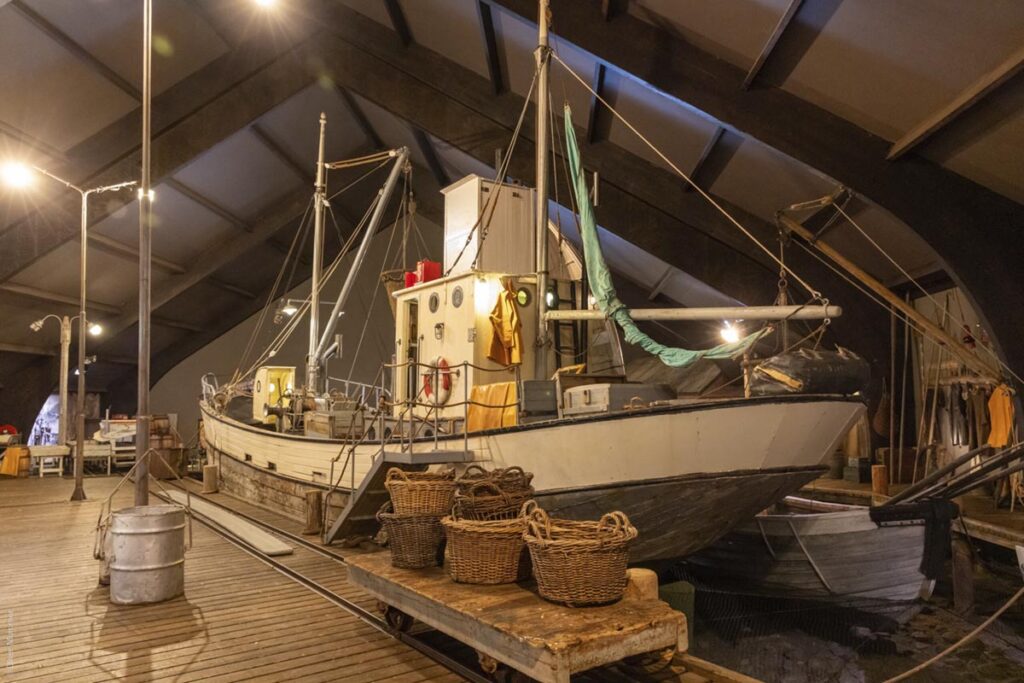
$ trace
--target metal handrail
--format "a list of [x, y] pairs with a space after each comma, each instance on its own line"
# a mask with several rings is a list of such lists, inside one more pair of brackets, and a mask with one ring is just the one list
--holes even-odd
[[350, 398], [354, 398], [352, 389], [355, 388], [358, 392], [360, 404], [369, 405], [367, 401], [367, 395], [369, 392], [372, 404], [378, 404], [382, 396], [390, 398], [391, 392], [385, 388], [371, 384], [352, 380], [328, 377], [328, 390], [330, 387], [330, 382], [335, 382], [341, 385], [343, 393]]

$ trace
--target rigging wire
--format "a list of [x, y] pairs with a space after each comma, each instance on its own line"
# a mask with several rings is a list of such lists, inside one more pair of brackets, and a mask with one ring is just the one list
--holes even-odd
[[781, 267], [785, 268], [789, 274], [807, 290], [813, 300], [823, 300], [821, 293], [812, 287], [795, 272], [780, 262], [777, 256], [726, 210], [708, 193], [700, 187], [686, 174], [604, 99], [589, 83], [578, 74], [556, 53], [552, 52], [554, 59], [598, 101], [610, 111], [614, 117], [622, 123], [678, 175], [682, 178], [711, 205], [748, 238], [773, 261]]

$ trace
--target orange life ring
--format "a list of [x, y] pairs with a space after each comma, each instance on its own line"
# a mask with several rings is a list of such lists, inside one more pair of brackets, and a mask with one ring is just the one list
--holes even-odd
[[[436, 405], [444, 405], [449, 400], [452, 386], [452, 374], [447, 360], [443, 356], [439, 356], [429, 364], [428, 368], [423, 374], [423, 394]], [[439, 377], [439, 385], [435, 391], [433, 385], [433, 378], [435, 374]]]

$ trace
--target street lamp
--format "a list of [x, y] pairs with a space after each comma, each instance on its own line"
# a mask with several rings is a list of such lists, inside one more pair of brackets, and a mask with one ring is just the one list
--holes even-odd
[[[24, 188], [32, 184], [36, 174], [44, 175], [79, 193], [81, 198], [80, 249], [80, 304], [78, 318], [83, 322], [79, 325], [78, 348], [78, 390], [76, 398], [77, 415], [75, 461], [75, 487], [70, 500], [77, 501], [85, 499], [83, 484], [84, 464], [84, 442], [85, 420], [84, 416], [85, 388], [86, 338], [87, 328], [97, 327], [95, 335], [103, 330], [97, 324], [87, 325], [88, 318], [86, 314], [87, 233], [88, 221], [88, 200], [90, 195], [120, 190], [136, 185], [137, 181], [129, 181], [87, 189], [82, 188], [39, 167], [8, 162], [0, 170], [0, 178], [12, 187]], [[70, 321], [69, 323], [68, 342], [70, 344]], [[62, 322], [62, 344], [64, 326]], [[67, 368], [64, 368], [64, 377], [67, 373]]]
[[[46, 321], [51, 318], [57, 321], [60, 326], [60, 344], [61, 348], [60, 361], [59, 407], [58, 424], [58, 444], [66, 446], [68, 439], [67, 433], [68, 421], [68, 388], [69, 366], [69, 354], [72, 323], [80, 316], [58, 316], [54, 314], [49, 314], [31, 323], [29, 328], [34, 332], [39, 332], [44, 326]], [[96, 336], [102, 333], [102, 326], [97, 323], [91, 323], [88, 328], [91, 335]], [[90, 363], [90, 358], [96, 360], [94, 356], [86, 358], [86, 364]], [[81, 371], [76, 368], [75, 374], [81, 376]]]

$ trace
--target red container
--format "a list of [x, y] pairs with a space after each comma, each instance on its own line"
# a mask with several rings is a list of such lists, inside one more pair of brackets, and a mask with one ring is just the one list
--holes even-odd
[[441, 278], [441, 262], [424, 259], [417, 262], [417, 279], [420, 284]]
[[407, 288], [415, 286], [417, 283], [417, 273], [409, 271], [404, 273], [404, 287]]

